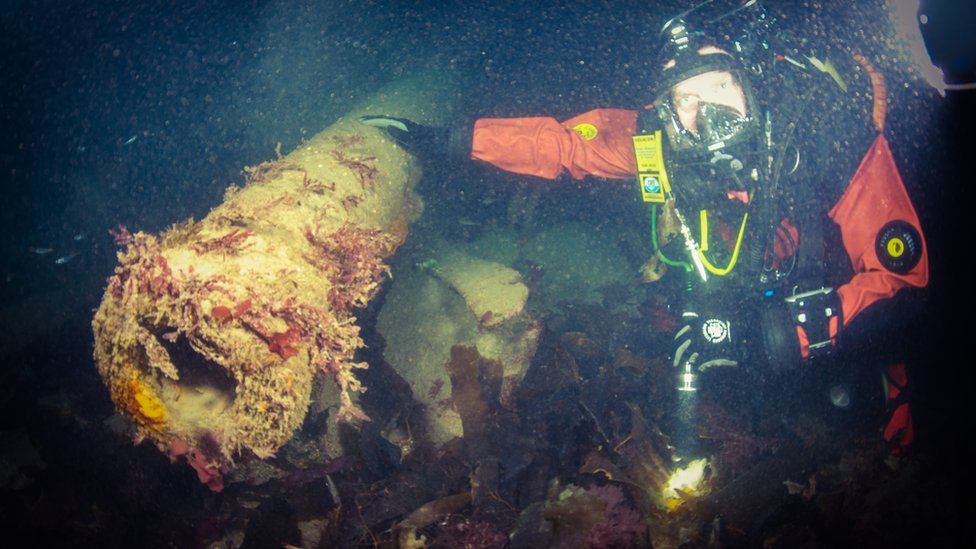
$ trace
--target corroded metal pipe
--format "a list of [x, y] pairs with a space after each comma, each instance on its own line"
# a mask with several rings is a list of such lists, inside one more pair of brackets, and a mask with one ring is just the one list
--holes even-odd
[[441, 74], [427, 74], [392, 85], [287, 155], [250, 169], [244, 188], [229, 187], [222, 203], [201, 220], [180, 222], [159, 235], [119, 230], [115, 237], [124, 247], [93, 322], [96, 365], [118, 410], [137, 424], [139, 440], [148, 439], [173, 458], [183, 456], [213, 490], [222, 488], [222, 476], [238, 459], [271, 457], [302, 423], [309, 407], [314, 379], [321, 373], [334, 378], [338, 391], [337, 419], [366, 418], [355, 404], [354, 394], [362, 389], [353, 371], [367, 366], [354, 358], [362, 344], [354, 313], [373, 297], [387, 270], [383, 262], [405, 239], [409, 222], [419, 214], [422, 203], [412, 190], [421, 173], [416, 161], [378, 131], [356, 123], [358, 114], [392, 113], [430, 124], [445, 123], [454, 97], [453, 79]]

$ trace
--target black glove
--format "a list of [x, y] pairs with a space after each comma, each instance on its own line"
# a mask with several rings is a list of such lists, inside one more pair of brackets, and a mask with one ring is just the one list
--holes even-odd
[[381, 115], [366, 115], [359, 117], [359, 122], [365, 125], [380, 128], [405, 149], [413, 155], [440, 157], [447, 155], [449, 146], [449, 128], [436, 128], [416, 123], [407, 119]]
[[696, 369], [703, 371], [714, 366], [737, 366], [738, 362], [734, 358], [731, 324], [729, 320], [713, 315], [700, 315], [695, 312], [687, 311], [682, 314], [682, 322], [675, 334], [674, 339], [673, 366], [680, 367], [690, 364], [692, 370]]

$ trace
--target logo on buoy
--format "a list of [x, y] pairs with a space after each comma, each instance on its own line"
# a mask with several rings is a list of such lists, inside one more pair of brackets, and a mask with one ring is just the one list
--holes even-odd
[[875, 249], [877, 257], [884, 267], [890, 271], [900, 274], [905, 274], [912, 270], [921, 259], [923, 243], [919, 231], [912, 225], [905, 221], [896, 220], [888, 223], [881, 228], [876, 239]]

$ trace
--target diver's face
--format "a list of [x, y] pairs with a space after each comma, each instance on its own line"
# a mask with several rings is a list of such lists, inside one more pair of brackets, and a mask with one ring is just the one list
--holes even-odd
[[676, 85], [672, 89], [671, 101], [677, 118], [683, 127], [697, 137], [699, 137], [699, 115], [701, 104], [706, 103], [724, 106], [736, 112], [743, 117], [747, 115], [745, 94], [741, 85], [732, 73], [727, 71], [712, 71], [692, 77]]

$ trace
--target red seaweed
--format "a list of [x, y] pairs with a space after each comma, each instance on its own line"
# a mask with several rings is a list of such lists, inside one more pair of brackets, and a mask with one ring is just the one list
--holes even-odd
[[229, 253], [237, 253], [243, 247], [244, 243], [255, 232], [248, 229], [233, 229], [228, 233], [220, 237], [200, 242], [193, 246], [193, 250], [199, 255], [217, 250], [223, 251]]
[[227, 307], [223, 306], [216, 306], [211, 309], [211, 317], [212, 317], [222, 323], [226, 323], [232, 318], [232, 314], [231, 310]]
[[308, 190], [316, 194], [324, 194], [325, 190], [331, 191], [335, 191], [336, 185], [334, 181], [330, 182], [328, 185], [318, 180], [309, 177], [307, 171], [303, 171], [303, 187]]
[[234, 309], [233, 313], [235, 317], [240, 317], [244, 313], [252, 308], [252, 299], [246, 299], [246, 300], [238, 304]]
[[336, 159], [339, 164], [352, 170], [359, 178], [363, 190], [373, 191], [375, 188], [375, 178], [378, 173], [378, 169], [373, 165], [367, 163], [367, 162], [376, 160], [376, 157], [353, 158], [346, 156], [344, 152], [338, 149], [332, 151], [332, 156]]
[[358, 134], [350, 134], [352, 135], [340, 136], [333, 136], [331, 139], [338, 144], [341, 148], [347, 148], [353, 145], [360, 144], [365, 142], [365, 136]]
[[273, 161], [267, 161], [253, 167], [245, 167], [244, 170], [248, 184], [256, 183], [260, 183], [267, 179], [269, 175], [273, 175], [281, 170], [282, 166], [280, 161], [277, 160]]
[[115, 230], [109, 228], [109, 232], [117, 246], [124, 246], [132, 243], [135, 239], [131, 232], [129, 232], [125, 226], [118, 224]]
[[129, 292], [138, 291], [160, 297], [166, 295], [174, 297], [179, 296], [179, 288], [165, 257], [159, 253], [159, 241], [155, 236], [140, 232], [133, 235], [120, 225], [119, 230], [111, 232], [119, 244], [125, 244], [128, 248], [119, 254], [120, 265], [116, 266], [113, 276], [108, 278], [108, 288], [112, 296], [122, 300]]
[[342, 200], [342, 206], [348, 215], [350, 208], [358, 207], [358, 206], [364, 199], [363, 197], [356, 195], [346, 195]]
[[282, 195], [267, 203], [256, 207], [254, 210], [256, 212], [265, 212], [272, 209], [277, 206], [287, 201], [290, 197], [288, 192], [282, 194]]
[[391, 237], [375, 229], [367, 229], [346, 225], [327, 235], [320, 235], [317, 228], [306, 227], [305, 232], [306, 239], [314, 246], [314, 254], [306, 258], [319, 269], [325, 272], [332, 285], [329, 294], [329, 302], [335, 310], [347, 311], [353, 307], [365, 307], [390, 269], [382, 263], [382, 254], [387, 252], [392, 243]]
[[291, 345], [300, 340], [300, 330], [295, 326], [290, 326], [286, 331], [273, 334], [268, 342], [269, 350], [277, 354], [283, 359], [287, 359], [298, 354], [298, 350]]

